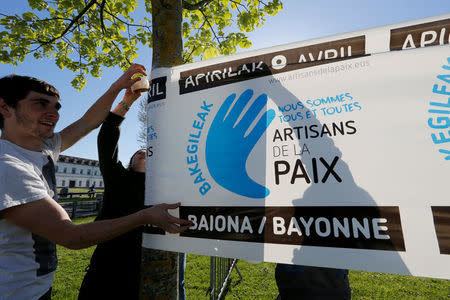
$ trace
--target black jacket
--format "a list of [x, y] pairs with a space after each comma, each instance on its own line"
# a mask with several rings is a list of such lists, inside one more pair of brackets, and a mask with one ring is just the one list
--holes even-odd
[[[141, 254], [142, 228], [138, 228], [114, 239], [98, 245], [92, 256], [89, 268], [84, 278], [80, 290], [79, 299], [137, 299], [139, 294]], [[98, 137], [98, 147], [99, 161], [105, 188], [102, 207], [96, 220], [110, 219], [125, 216], [144, 208], [145, 173], [139, 173], [125, 168], [118, 159], [118, 141], [120, 133], [120, 125], [123, 120], [120, 116], [110, 113], [102, 125]]]

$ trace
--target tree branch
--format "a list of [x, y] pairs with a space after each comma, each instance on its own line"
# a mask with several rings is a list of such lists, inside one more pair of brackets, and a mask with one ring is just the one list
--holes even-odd
[[153, 29], [150, 27], [152, 26], [136, 24], [129, 23], [125, 21], [124, 21], [118, 17], [107, 10], [105, 9], [104, 11], [108, 14], [115, 19], [128, 26], [137, 27], [145, 28], [149, 30]]
[[[114, 42], [114, 41], [111, 40], [111, 42], [114, 46], [119, 52], [123, 52], [122, 51]], [[128, 57], [124, 56], [124, 57], [130, 66], [133, 64], [129, 61]]]
[[34, 21], [37, 22], [43, 22], [54, 21], [59, 20], [68, 21], [72, 21], [72, 19], [64, 18], [47, 18], [45, 19], [38, 19]]
[[237, 1], [232, 0], [230, 1], [236, 5], [236, 8], [239, 12], [240, 14], [241, 12], [239, 8], [239, 6], [241, 6], [246, 9], [248, 13], [249, 11], [248, 7], [240, 3], [235, 2]]
[[259, 0], [259, 3], [264, 5], [265, 7], [269, 6], [261, 0]]
[[69, 46], [73, 48], [74, 50], [78, 52], [77, 46], [76, 48], [75, 45], [66, 37], [62, 37], [62, 41], [63, 39], [66, 43], [65, 51], [66, 55], [68, 52], [68, 48]]
[[69, 24], [60, 35], [48, 41], [37, 40], [42, 44], [50, 44], [59, 39], [67, 33], [71, 28], [74, 24], [76, 24], [81, 17], [95, 4], [98, 2], [95, 0], [91, 0], [85, 7]]
[[106, 3], [106, 0], [102, 0], [102, 3], [100, 5], [100, 14], [101, 28], [103, 35], [106, 31], [106, 28], [105, 27], [103, 15], [104, 11], [104, 7]]
[[185, 0], [183, 0], [182, 5], [183, 9], [190, 10], [195, 10], [200, 9], [212, 2], [215, 0], [201, 0], [198, 2], [194, 4], [187, 3], [187, 1]]
[[206, 21], [210, 27], [213, 34], [215, 38], [218, 42], [220, 47], [222, 47], [222, 46], [221, 42], [219, 38], [216, 34], [214, 29], [212, 25], [209, 21], [208, 17], [205, 14], [202, 9], [199, 9], [199, 10], [202, 14]]
[[190, 59], [193, 53], [197, 47], [196, 48], [195, 44], [188, 56], [184, 59], [184, 63], [187, 63]]
[[[30, 20], [30, 23], [35, 22], [44, 22], [60, 20], [67, 21], [72, 21], [72, 19], [66, 18], [57, 17], [53, 18], [37, 19], [31, 22]], [[0, 13], [0, 16], [7, 17], [12, 17], [11, 15], [7, 15], [2, 13]]]
[[[184, 61], [185, 63], [190, 60], [190, 57], [191, 59], [193, 53], [197, 47], [194, 44], [194, 46], [189, 54], [189, 55]], [[196, 36], [198, 36], [198, 34], [200, 31], [204, 26], [206, 22], [206, 20], [204, 20], [201, 26], [197, 29]]]

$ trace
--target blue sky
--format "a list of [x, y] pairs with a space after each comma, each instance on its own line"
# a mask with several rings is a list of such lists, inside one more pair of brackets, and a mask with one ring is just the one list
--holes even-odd
[[[249, 34], [250, 40], [254, 43], [251, 48], [237, 51], [242, 52], [332, 35], [364, 29], [449, 13], [450, 9], [450, 0], [379, 0], [375, 1], [357, 0], [343, 0], [339, 1], [327, 0], [304, 1], [300, 0], [283, 0], [284, 9], [274, 17], [268, 17], [264, 26]], [[110, 85], [122, 72], [119, 68], [104, 69], [102, 78], [88, 78], [88, 82], [81, 92], [76, 90], [69, 84], [75, 75], [67, 70], [60, 70], [52, 60], [39, 60], [29, 57], [19, 66], [0, 64], [0, 77], [12, 73], [37, 77], [51, 83], [60, 91], [62, 104], [61, 115], [56, 131], [60, 130], [80, 118], [93, 102], [104, 93]], [[139, 146], [137, 140], [139, 125], [137, 118], [137, 105], [130, 110], [122, 127], [122, 134], [119, 144], [119, 157], [125, 164]], [[97, 159], [96, 139], [98, 131], [97, 129], [63, 154], [92, 159]], [[24, 12], [27, 7], [27, 1], [23, 0], [3, 1], [0, 13], [11, 14]], [[136, 61], [146, 66], [147, 70], [151, 70], [151, 50], [143, 46]], [[114, 105], [120, 100], [120, 96]]]

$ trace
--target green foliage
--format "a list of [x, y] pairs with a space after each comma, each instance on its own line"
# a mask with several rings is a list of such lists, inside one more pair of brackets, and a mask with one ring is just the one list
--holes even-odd
[[[148, 15], [141, 20], [134, 20], [135, 10], [139, 5], [138, 0], [97, 0], [60, 0], [54, 1], [28, 0], [30, 11], [10, 16], [3, 16], [0, 20], [0, 62], [16, 65], [22, 62], [30, 54], [36, 59], [52, 56], [58, 68], [71, 70], [76, 74], [71, 83], [75, 88], [80, 89], [86, 84], [86, 74], [99, 78], [103, 67], [119, 66], [124, 69], [137, 57], [138, 47], [145, 46], [152, 48], [151, 7], [151, 0], [141, 0]], [[185, 62], [191, 62], [197, 59], [206, 59], [221, 55], [228, 55], [236, 52], [237, 48], [247, 48], [252, 45], [245, 33], [263, 25], [266, 16], [272, 16], [282, 9], [281, 0], [262, 1], [258, 0], [220, 0], [216, 1], [184, 0], [182, 32], [184, 43], [183, 53]]]
[[[254, 0], [246, 0], [238, 1], [222, 0], [210, 2], [201, 9], [195, 10], [184, 10], [183, 15], [184, 21], [183, 26], [184, 50], [185, 52], [184, 57], [186, 62], [192, 62], [197, 56], [201, 59], [206, 59], [221, 55], [229, 55], [235, 53], [238, 47], [243, 48], [249, 48], [252, 44], [244, 32], [250, 32], [264, 24], [265, 16], [272, 16], [278, 13], [282, 8], [281, 0], [264, 1]], [[238, 32], [232, 32], [229, 28], [239, 28]]]

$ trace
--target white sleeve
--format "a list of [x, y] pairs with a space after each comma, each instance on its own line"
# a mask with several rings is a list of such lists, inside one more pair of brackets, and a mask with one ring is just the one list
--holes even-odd
[[14, 160], [4, 160], [0, 161], [0, 210], [38, 200], [49, 197], [44, 181], [40, 178], [38, 174], [34, 169], [32, 165], [24, 163], [18, 160]]

